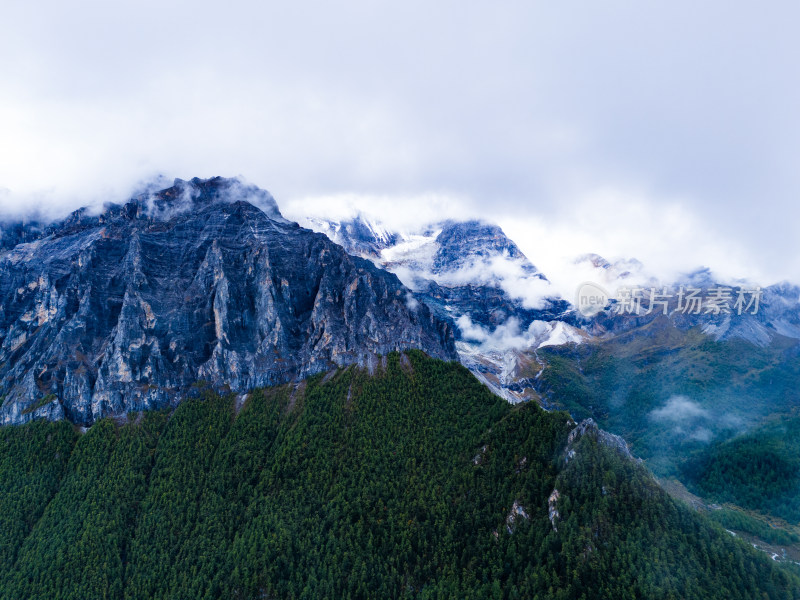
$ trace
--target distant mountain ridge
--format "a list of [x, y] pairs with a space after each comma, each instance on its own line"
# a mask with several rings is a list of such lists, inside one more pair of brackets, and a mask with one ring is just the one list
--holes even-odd
[[[349, 253], [361, 256], [398, 275], [414, 292], [415, 297], [430, 308], [438, 317], [451, 323], [455, 331], [459, 358], [478, 378], [497, 394], [511, 402], [539, 399], [528, 380], [541, 367], [533, 357], [523, 357], [520, 351], [554, 343], [579, 342], [588, 335], [576, 328], [578, 316], [569, 302], [557, 296], [544, 275], [497, 225], [477, 220], [460, 221], [450, 220], [430, 224], [412, 233], [394, 231], [380, 222], [358, 215], [350, 219], [336, 221], [315, 217], [308, 218], [306, 224], [343, 246]], [[491, 339], [493, 332], [502, 331], [505, 338], [513, 338], [517, 347], [522, 339], [524, 347], [504, 348], [504, 341]]]
[[661, 293], [664, 287], [671, 288], [668, 320], [656, 327], [674, 327], [683, 334], [695, 327], [711, 339], [722, 341], [741, 339], [763, 348], [787, 338], [800, 341], [800, 288], [786, 282], [760, 289], [760, 304], [756, 313], [688, 313], [680, 311], [676, 295], [680, 287], [700, 289], [704, 295], [719, 285], [708, 269], [699, 269], [673, 282], [660, 282], [646, 271], [645, 265], [635, 259], [609, 261], [595, 253], [576, 257], [576, 266], [584, 266], [594, 281], [612, 294], [627, 286], [643, 297], [639, 314], [628, 314], [613, 298], [601, 313], [587, 318], [577, 310], [575, 297], [560, 298], [545, 276], [497, 225], [475, 220], [432, 223], [410, 233], [396, 231], [380, 221], [359, 214], [349, 219], [333, 221], [314, 216], [307, 220], [308, 226], [329, 236], [349, 252], [369, 259], [379, 266], [397, 274], [432, 311], [454, 326], [460, 361], [495, 392], [510, 401], [536, 400], [549, 407], [549, 401], [540, 395], [537, 378], [545, 364], [535, 352], [541, 347], [613, 338], [620, 335], [652, 335], [650, 325], [662, 311], [647, 311], [651, 289]]
[[[676, 496], [683, 499], [696, 493], [691, 502], [777, 561], [800, 562], [800, 528], [796, 527], [800, 506], [800, 447], [797, 443], [800, 336], [800, 287], [788, 282], [762, 287], [750, 282], [719, 282], [708, 268], [701, 268], [666, 282], [658, 281], [638, 259], [608, 260], [594, 253], [575, 258], [574, 269], [610, 297], [604, 309], [591, 317], [581, 314], [577, 292], [563, 300], [534, 285], [546, 276], [521, 264], [533, 265], [497, 227], [474, 222], [429, 225], [416, 234], [398, 234], [379, 222], [363, 220], [370, 225], [360, 226], [355, 222], [339, 222], [338, 229], [350, 234], [333, 238], [354, 253], [366, 247], [373, 262], [398, 274], [415, 292], [415, 297], [454, 325], [460, 362], [495, 393], [511, 402], [532, 401], [548, 409], [566, 410], [577, 420], [592, 418], [606, 431], [621, 435]], [[513, 293], [524, 289], [543, 290], [549, 304], [534, 309]], [[724, 502], [730, 503], [723, 512], [708, 508]]]
[[418, 347], [435, 358], [456, 358], [452, 326], [433, 315], [426, 305], [411, 301], [410, 293], [395, 276], [347, 253], [325, 237], [285, 220], [269, 193], [233, 179], [177, 181], [167, 189], [139, 196], [124, 204], [111, 204], [97, 216], [81, 209], [60, 222], [42, 228], [4, 227], [3, 238], [26, 241], [0, 252], [0, 423], [20, 423], [37, 417], [64, 418], [86, 425], [103, 416], [176, 403], [199, 379], [238, 391], [283, 382], [352, 363], [366, 364], [391, 351]]

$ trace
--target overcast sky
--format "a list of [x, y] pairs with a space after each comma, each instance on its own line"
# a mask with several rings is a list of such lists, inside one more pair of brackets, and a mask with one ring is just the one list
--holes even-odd
[[180, 178], [239, 175], [271, 191], [289, 217], [314, 209], [333, 214], [357, 206], [404, 226], [427, 218], [480, 216], [500, 223], [539, 267], [557, 270], [560, 258], [593, 251], [611, 258], [637, 256], [658, 273], [707, 265], [725, 277], [749, 277], [765, 284], [784, 277], [800, 283], [800, 68], [800, 4], [793, 1], [762, 3], [734, 1], [476, 2], [156, 2], [40, 2], [4, 0], [0, 12], [0, 206], [5, 213], [41, 204], [61, 211], [101, 200], [122, 200], [141, 182], [160, 174]]

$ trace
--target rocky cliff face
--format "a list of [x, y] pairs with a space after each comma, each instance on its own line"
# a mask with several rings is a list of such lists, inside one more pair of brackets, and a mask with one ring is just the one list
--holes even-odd
[[432, 272], [439, 274], [457, 271], [467, 268], [472, 268], [476, 265], [502, 256], [508, 260], [518, 263], [524, 275], [544, 280], [545, 278], [521, 251], [513, 241], [507, 237], [498, 225], [472, 220], [461, 222], [452, 221], [445, 223], [436, 240], [437, 248], [433, 259]]
[[393, 231], [382, 224], [358, 216], [347, 221], [330, 221], [319, 218], [307, 218], [308, 225], [344, 247], [349, 253], [369, 259], [379, 266], [397, 274], [414, 290], [416, 297], [424, 302], [441, 318], [455, 324], [459, 317], [466, 315], [473, 322], [493, 329], [514, 317], [524, 329], [536, 320], [550, 321], [561, 320], [573, 324], [576, 320], [568, 302], [555, 296], [554, 292], [535, 307], [528, 306], [522, 296], [529, 290], [535, 289], [547, 296], [548, 280], [528, 259], [514, 242], [496, 225], [479, 221], [448, 221], [431, 224], [412, 234]]
[[511, 402], [540, 399], [533, 381], [543, 366], [535, 351], [541, 346], [579, 342], [590, 336], [575, 327], [581, 323], [570, 303], [556, 296], [547, 279], [498, 226], [480, 221], [448, 221], [429, 224], [412, 233], [393, 231], [380, 221], [372, 221], [360, 215], [347, 221], [329, 221], [319, 218], [307, 218], [308, 225], [340, 244], [351, 253], [359, 255], [400, 276], [414, 291], [415, 297], [430, 308], [437, 317], [452, 324], [456, 334], [459, 359], [482, 382], [497, 394]]
[[289, 380], [344, 365], [368, 361], [375, 355], [408, 348], [420, 348], [435, 358], [456, 358], [451, 327], [413, 299], [397, 277], [347, 253], [331, 241], [284, 219], [268, 193], [232, 179], [176, 181], [174, 187], [135, 198], [124, 205], [110, 205], [98, 216], [80, 210], [62, 222], [14, 237], [26, 241], [0, 250], [0, 423], [20, 423], [36, 417], [63, 418], [86, 425], [103, 416], [174, 404], [200, 379], [238, 391]]

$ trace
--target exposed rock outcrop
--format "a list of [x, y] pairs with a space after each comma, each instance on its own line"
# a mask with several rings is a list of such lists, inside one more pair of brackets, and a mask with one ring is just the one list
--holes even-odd
[[631, 460], [636, 460], [630, 452], [627, 444], [623, 438], [618, 435], [612, 434], [599, 428], [592, 418], [587, 418], [576, 425], [570, 432], [567, 439], [567, 444], [566, 451], [568, 460], [575, 456], [574, 444], [581, 438], [587, 435], [594, 437], [598, 442], [614, 449], [627, 458]]
[[81, 209], [62, 222], [32, 232], [15, 230], [14, 238], [24, 240], [0, 255], [0, 423], [21, 423], [36, 417], [63, 418], [86, 426], [102, 416], [174, 404], [200, 379], [242, 393], [253, 387], [276, 384], [343, 365], [368, 362], [375, 355], [416, 347], [437, 358], [456, 359], [452, 327], [435, 316], [423, 303], [408, 303], [409, 292], [394, 275], [350, 255], [325, 237], [284, 219], [270, 194], [235, 180], [216, 178], [207, 180], [176, 181], [172, 187], [153, 194], [142, 195], [122, 205], [110, 205], [98, 216]]
[[558, 531], [557, 528], [557, 522], [560, 516], [557, 506], [558, 499], [560, 498], [560, 493], [558, 489], [554, 489], [548, 498], [548, 516], [554, 531]]
[[522, 504], [517, 500], [515, 500], [506, 518], [506, 529], [509, 534], [513, 534], [515, 531], [518, 523], [522, 520], [529, 520], [530, 518], [528, 513]]

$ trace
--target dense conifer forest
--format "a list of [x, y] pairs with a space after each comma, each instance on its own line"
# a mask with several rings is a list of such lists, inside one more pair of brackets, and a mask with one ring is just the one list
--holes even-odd
[[588, 433], [568, 444], [568, 435], [575, 425], [565, 412], [546, 412], [531, 403], [514, 407], [489, 393], [464, 367], [412, 353], [391, 355], [372, 375], [356, 367], [315, 377], [303, 383], [255, 391], [245, 400], [204, 390], [172, 411], [130, 414], [124, 423], [104, 419], [83, 433], [64, 422], [39, 422], [0, 429], [0, 599], [294, 598], [303, 599], [438, 598], [790, 599], [800, 597], [800, 582], [794, 575], [699, 514], [667, 497], [644, 467]]

